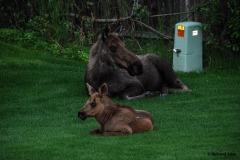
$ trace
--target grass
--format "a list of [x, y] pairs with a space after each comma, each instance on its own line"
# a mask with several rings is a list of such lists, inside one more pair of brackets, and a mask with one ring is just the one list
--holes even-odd
[[[221, 69], [207, 68], [204, 72], [198, 73], [178, 73], [181, 78], [192, 90], [192, 92], [184, 93], [176, 93], [163, 98], [157, 97], [146, 99], [142, 99], [131, 101], [122, 101], [117, 99], [113, 99], [115, 102], [150, 111], [154, 117], [155, 125], [155, 131], [119, 137], [106, 137], [89, 135], [91, 134], [87, 133], [98, 125], [94, 118], [81, 121], [77, 118], [77, 112], [84, 104], [88, 98], [85, 91], [85, 87], [83, 77], [86, 64], [76, 61], [53, 57], [45, 54], [41, 52], [26, 50], [19, 47], [0, 42], [0, 100], [1, 104], [0, 111], [0, 124], [1, 128], [0, 137], [0, 154], [2, 160], [19, 159], [17, 160], [48, 159], [120, 159], [138, 160], [141, 159], [191, 160], [222, 159], [240, 159], [240, 115], [240, 72], [239, 67], [232, 68], [228, 68], [221, 64]], [[232, 64], [239, 65], [240, 59], [230, 59]], [[227, 64], [229, 67], [229, 62], [224, 58]]]

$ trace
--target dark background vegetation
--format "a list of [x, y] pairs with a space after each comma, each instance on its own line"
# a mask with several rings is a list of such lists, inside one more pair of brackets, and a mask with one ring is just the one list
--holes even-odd
[[[204, 63], [207, 67], [210, 58], [223, 54], [230, 56], [239, 56], [240, 26], [240, 21], [239, 0], [226, 1], [214, 0], [168, 0], [134, 0], [118, 0], [114, 1], [108, 0], [40, 0], [25, 0], [11, 1], [1, 0], [0, 3], [0, 23], [1, 33], [0, 38], [4, 41], [15, 42], [19, 43], [24, 42], [24, 47], [44, 50], [53, 54], [71, 58], [75, 58], [87, 61], [89, 46], [95, 41], [97, 36], [101, 31], [104, 25], [108, 24], [114, 26], [120, 25], [124, 28], [129, 21], [127, 28], [131, 27], [131, 31], [128, 35], [129, 40], [126, 38], [128, 48], [137, 53], [153, 52], [159, 54], [170, 61], [171, 57], [171, 53], [173, 39], [168, 39], [161, 37], [151, 40], [132, 36], [135, 31], [143, 31], [143, 33], [149, 31], [147, 28], [131, 22], [131, 19], [137, 19], [153, 28], [159, 32], [170, 37], [174, 37], [174, 26], [177, 22], [191, 20], [203, 23], [204, 35]], [[106, 23], [105, 19], [120, 19], [130, 17], [130, 20], [122, 22], [118, 21]], [[97, 22], [96, 19], [103, 20]], [[155, 17], [152, 15], [159, 15]]]

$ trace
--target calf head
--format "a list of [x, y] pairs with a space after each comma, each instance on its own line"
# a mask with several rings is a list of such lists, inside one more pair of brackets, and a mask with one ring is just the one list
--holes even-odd
[[87, 83], [87, 87], [89, 95], [91, 96], [86, 103], [80, 110], [78, 113], [78, 117], [83, 120], [84, 120], [88, 117], [96, 117], [102, 113], [103, 113], [104, 109], [104, 104], [102, 102], [103, 96], [105, 96], [108, 92], [107, 84], [104, 83], [99, 89], [98, 92], [91, 86]]

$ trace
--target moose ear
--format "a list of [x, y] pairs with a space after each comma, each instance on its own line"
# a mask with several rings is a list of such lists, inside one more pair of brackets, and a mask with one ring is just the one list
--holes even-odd
[[88, 91], [88, 92], [90, 96], [96, 92], [96, 91], [92, 86], [87, 83], [86, 84]]
[[108, 87], [106, 83], [105, 83], [103, 84], [102, 84], [98, 91], [100, 95], [103, 95], [101, 96], [106, 95], [108, 94]]
[[111, 30], [109, 26], [107, 24], [105, 28], [103, 31], [102, 35], [102, 39], [104, 42], [106, 38], [107, 38], [110, 31]]

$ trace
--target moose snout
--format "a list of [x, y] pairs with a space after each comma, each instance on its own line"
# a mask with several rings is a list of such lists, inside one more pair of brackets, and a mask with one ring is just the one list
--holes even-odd
[[84, 112], [80, 111], [78, 112], [78, 116], [81, 120], [85, 120], [86, 118], [86, 114]]

